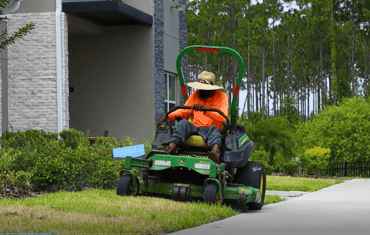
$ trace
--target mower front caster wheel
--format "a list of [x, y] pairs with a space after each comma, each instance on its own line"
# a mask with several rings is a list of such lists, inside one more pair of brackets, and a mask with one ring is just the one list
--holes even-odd
[[136, 188], [133, 187], [132, 175], [122, 175], [120, 179], [118, 180], [117, 189], [117, 195], [127, 196], [129, 195], [133, 196], [137, 196], [139, 192], [139, 182], [136, 177]]
[[209, 183], [205, 188], [203, 198], [203, 202], [207, 203], [212, 204], [222, 205], [223, 204], [223, 200], [219, 197], [218, 191], [218, 187], [217, 183], [212, 182], [214, 183]]

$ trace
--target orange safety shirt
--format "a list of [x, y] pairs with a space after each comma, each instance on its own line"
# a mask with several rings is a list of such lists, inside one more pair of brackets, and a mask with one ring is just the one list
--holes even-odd
[[[190, 109], [179, 109], [175, 111], [168, 115], [168, 120], [172, 121], [176, 120], [174, 116], [179, 116], [183, 119], [186, 119], [190, 117], [191, 122], [194, 126], [199, 127], [209, 127], [214, 125], [221, 130], [223, 122], [226, 122], [226, 119], [218, 113], [213, 111], [208, 111], [204, 113], [203, 111], [197, 111]], [[206, 108], [213, 108], [218, 109], [223, 112], [228, 117], [228, 98], [226, 94], [218, 90], [216, 90], [215, 94], [211, 97], [210, 97], [205, 100], [201, 99], [198, 94], [200, 90], [197, 90], [191, 94], [187, 100], [184, 105], [187, 106], [193, 106], [197, 104], [202, 104]]]

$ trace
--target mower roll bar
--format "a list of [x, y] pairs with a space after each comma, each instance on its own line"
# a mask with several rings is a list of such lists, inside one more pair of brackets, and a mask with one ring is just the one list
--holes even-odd
[[181, 68], [181, 63], [184, 56], [188, 52], [197, 50], [198, 51], [209, 52], [222, 53], [226, 53], [234, 56], [237, 61], [239, 65], [239, 71], [234, 90], [233, 95], [231, 106], [231, 124], [234, 128], [236, 126], [237, 112], [237, 99], [240, 87], [242, 84], [242, 78], [244, 74], [245, 70], [245, 65], [242, 56], [235, 50], [231, 48], [227, 47], [214, 46], [198, 45], [191, 45], [182, 50], [178, 56], [176, 62], [176, 66], [180, 83], [180, 86], [183, 96], [185, 102], [188, 98], [185, 86], [183, 72]]
[[[209, 108], [208, 108], [203, 107], [198, 110], [200, 111], [212, 111], [217, 112], [226, 119], [227, 125], [229, 125], [229, 121], [227, 116], [221, 111], [219, 109]], [[179, 109], [193, 109], [193, 106], [177, 106], [173, 108], [173, 109], [166, 113], [165, 118], [166, 124], [168, 120], [168, 115], [173, 112]], [[169, 125], [168, 125], [171, 131], [172, 134], [172, 127]]]

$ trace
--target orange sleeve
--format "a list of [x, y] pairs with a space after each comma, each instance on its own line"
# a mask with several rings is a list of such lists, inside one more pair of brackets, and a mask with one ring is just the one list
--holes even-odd
[[[228, 98], [226, 94], [222, 92], [221, 91], [218, 98], [217, 96], [217, 105], [216, 103], [215, 108], [220, 110], [221, 111], [228, 117]], [[218, 122], [224, 123], [225, 121], [226, 123], [226, 119], [218, 113], [216, 112], [206, 112], [205, 115], [210, 118]]]
[[[191, 109], [179, 109], [175, 111], [168, 115], [168, 120], [170, 121], [174, 121], [175, 119], [176, 121], [175, 116], [179, 116], [183, 119], [185, 119], [189, 117], [193, 112], [193, 110]], [[196, 92], [193, 92], [189, 97], [185, 103], [184, 106], [193, 106], [194, 104], [194, 99], [195, 95], [193, 94]]]

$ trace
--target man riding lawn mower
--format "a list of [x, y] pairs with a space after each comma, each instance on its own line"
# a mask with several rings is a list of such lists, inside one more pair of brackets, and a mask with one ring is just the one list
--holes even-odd
[[[212, 72], [203, 71], [200, 75], [198, 82], [188, 83], [188, 86], [199, 89], [191, 94], [187, 101], [185, 102], [185, 106], [193, 106], [193, 110], [187, 109], [180, 109], [168, 115], [168, 120], [171, 121], [178, 120], [179, 122], [173, 132], [171, 137], [169, 146], [165, 149], [161, 146], [156, 149], [166, 150], [167, 153], [174, 151], [177, 145], [183, 142], [194, 133], [201, 136], [208, 146], [212, 146], [212, 150], [209, 156], [215, 163], [219, 163], [219, 159], [220, 147], [222, 143], [222, 139], [221, 130], [222, 124], [226, 122], [225, 118], [219, 114], [214, 112], [204, 112], [198, 111], [204, 107], [218, 109], [222, 111], [228, 117], [228, 96], [224, 93], [217, 90], [222, 88], [222, 87], [215, 85], [215, 76]], [[165, 115], [158, 121], [157, 128], [159, 129], [162, 123], [165, 121], [166, 115]], [[191, 120], [185, 120], [189, 118]]]
[[[144, 160], [132, 157], [126, 157], [125, 165], [121, 171], [117, 187], [117, 195], [130, 195], [135, 196], [140, 193], [154, 195], [168, 196], [175, 200], [185, 201], [203, 198], [203, 202], [221, 204], [226, 200], [238, 203], [242, 208], [261, 209], [264, 202], [266, 182], [266, 175], [263, 163], [248, 161], [249, 157], [252, 153], [254, 144], [246, 134], [244, 126], [236, 123], [237, 113], [236, 102], [244, 71], [244, 63], [240, 54], [231, 48], [193, 45], [186, 48], [179, 54], [176, 64], [182, 92], [185, 102], [185, 106], [176, 106], [162, 117], [157, 124], [156, 136], [152, 146], [152, 151], [148, 153]], [[192, 87], [198, 89], [188, 97], [186, 91], [181, 68], [181, 60], [186, 53], [194, 50], [209, 52], [221, 52], [233, 55], [239, 63], [239, 73], [233, 95], [231, 111], [231, 125], [228, 118], [228, 95], [218, 90], [223, 87], [215, 86], [215, 74], [205, 71], [201, 73], [198, 82], [187, 83]], [[136, 175], [132, 170], [132, 166], [141, 169], [141, 176]], [[174, 127], [170, 126], [168, 122], [176, 119], [179, 123]], [[167, 125], [160, 126], [165, 121]]]

